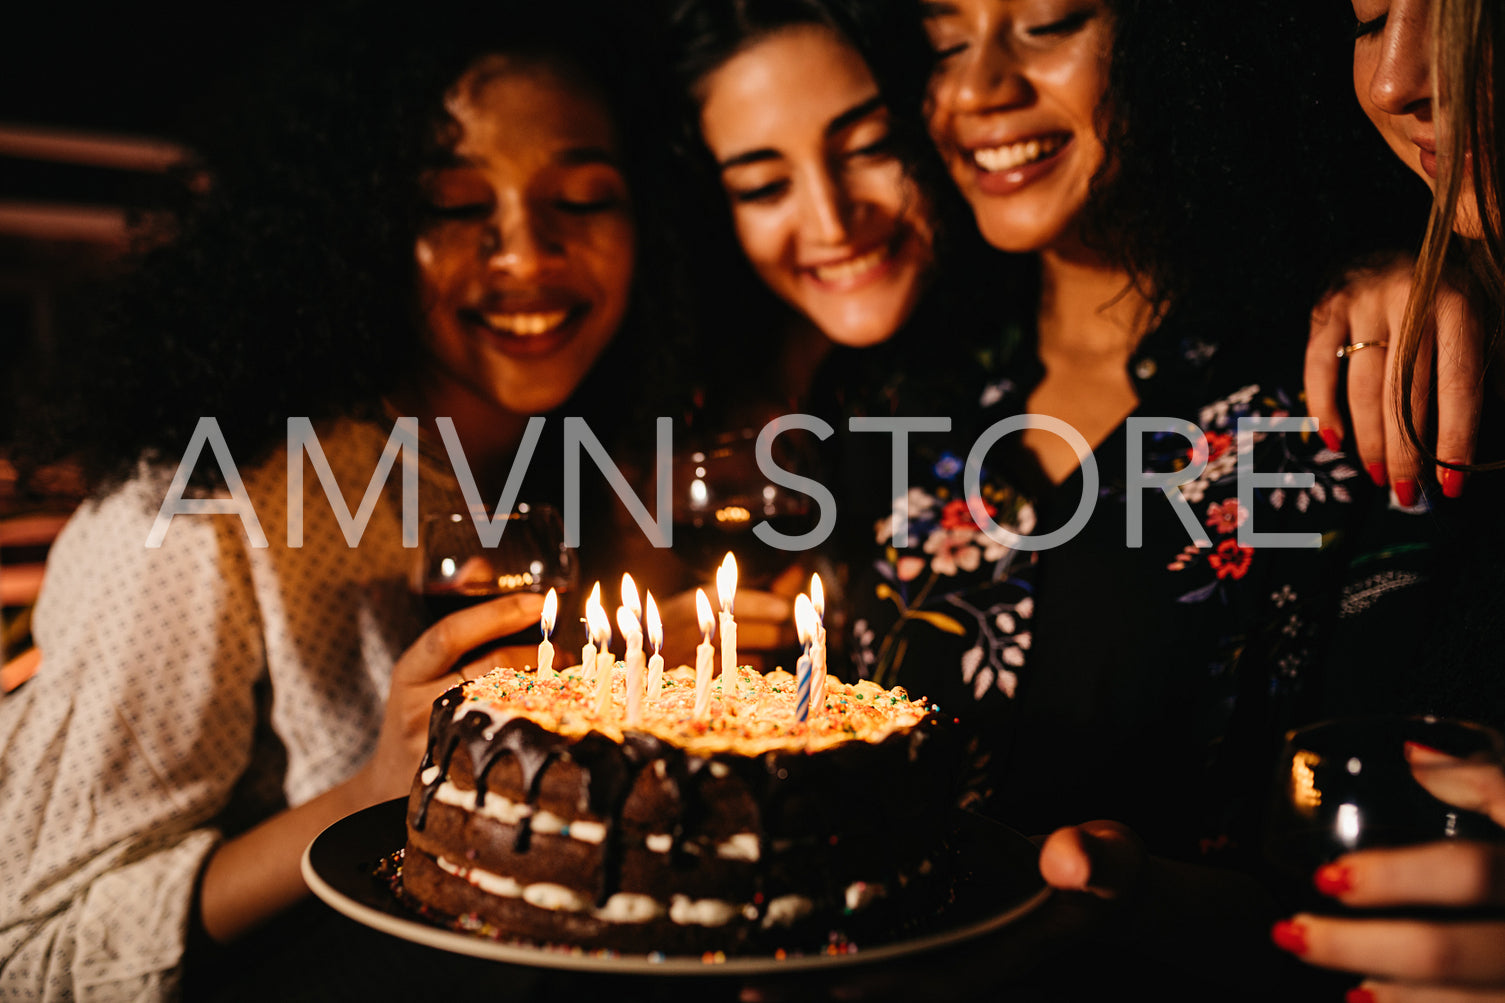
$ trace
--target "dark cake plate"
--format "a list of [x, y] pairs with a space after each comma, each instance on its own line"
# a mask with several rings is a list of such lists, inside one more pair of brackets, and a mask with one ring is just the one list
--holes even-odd
[[496, 939], [452, 929], [419, 915], [402, 902], [378, 873], [383, 862], [390, 862], [405, 843], [407, 798], [400, 798], [356, 812], [325, 829], [303, 852], [302, 875], [316, 896], [341, 914], [365, 926], [428, 947], [509, 964], [584, 972], [654, 975], [743, 976], [826, 969], [888, 961], [959, 944], [1021, 922], [1045, 902], [1050, 893], [1038, 874], [1036, 845], [1016, 831], [975, 814], [959, 813], [953, 839], [960, 869], [953, 901], [918, 929], [886, 942], [867, 941], [854, 949], [815, 954], [717, 956], [713, 961], [699, 956], [631, 955]]

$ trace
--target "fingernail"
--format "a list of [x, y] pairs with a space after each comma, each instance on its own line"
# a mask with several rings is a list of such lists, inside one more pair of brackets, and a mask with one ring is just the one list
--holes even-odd
[[1450, 498], [1457, 498], [1462, 494], [1465, 477], [1463, 471], [1444, 467], [1439, 477], [1439, 482], [1445, 497]]
[[1388, 481], [1387, 469], [1384, 463], [1377, 463], [1368, 464], [1366, 470], [1372, 481], [1376, 486], [1381, 487], [1385, 486]]
[[1404, 742], [1404, 754], [1409, 760], [1412, 756], [1454, 758], [1447, 753], [1422, 743], [1408, 740]]
[[1335, 430], [1327, 428], [1323, 428], [1319, 430], [1319, 434], [1326, 447], [1330, 450], [1336, 452], [1340, 450], [1342, 442], [1342, 438], [1339, 432]]
[[1418, 485], [1414, 479], [1405, 479], [1395, 482], [1394, 489], [1396, 498], [1402, 507], [1411, 507], [1416, 504], [1418, 493]]
[[1282, 920], [1275, 923], [1271, 930], [1271, 937], [1274, 944], [1281, 949], [1299, 956], [1305, 954], [1308, 949], [1305, 928], [1292, 920]]
[[1318, 869], [1314, 876], [1314, 884], [1318, 891], [1324, 895], [1335, 896], [1351, 890], [1353, 886], [1353, 876], [1351, 870], [1348, 866], [1339, 864], [1327, 864]]
[[1374, 992], [1370, 989], [1363, 986], [1357, 986], [1348, 990], [1345, 996], [1345, 1003], [1375, 1003], [1376, 998]]

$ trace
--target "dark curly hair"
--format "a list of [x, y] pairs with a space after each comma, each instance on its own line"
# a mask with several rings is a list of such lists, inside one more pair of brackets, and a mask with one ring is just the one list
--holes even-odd
[[[630, 21], [611, 0], [372, 2], [324, 2], [299, 33], [211, 107], [218, 117], [200, 145], [212, 184], [169, 234], [145, 235], [138, 261], [111, 295], [65, 386], [48, 389], [19, 440], [29, 465], [72, 457], [96, 488], [128, 477], [140, 462], [176, 464], [200, 416], [215, 415], [238, 462], [260, 458], [286, 439], [286, 417], [369, 413], [417, 359], [413, 249], [420, 219], [419, 175], [441, 151], [444, 91], [481, 55], [500, 52], [566, 65], [592, 82], [615, 113], [627, 150], [629, 183], [639, 204], [650, 202], [656, 172], [648, 163], [665, 145], [653, 121], [640, 116]], [[633, 306], [628, 321], [572, 401], [622, 401], [599, 383], [644, 388], [624, 398], [660, 413], [674, 413], [672, 404], [646, 392], [676, 386], [674, 379], [639, 383], [633, 373], [666, 373], [674, 357], [670, 270], [653, 227], [642, 225]]]

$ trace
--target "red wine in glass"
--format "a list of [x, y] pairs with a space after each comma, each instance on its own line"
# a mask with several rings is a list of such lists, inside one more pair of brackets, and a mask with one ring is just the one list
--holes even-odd
[[[565, 546], [562, 520], [551, 506], [522, 506], [509, 516], [496, 546], [486, 546], [468, 513], [444, 513], [424, 519], [412, 585], [431, 623], [459, 610], [506, 595], [522, 592], [546, 593], [552, 588], [558, 595], [561, 610], [569, 609], [567, 598], [578, 582], [578, 562], [572, 549]], [[542, 638], [541, 627], [535, 625], [493, 640], [466, 655], [466, 661], [502, 646], [537, 645]], [[576, 628], [566, 615], [558, 619], [551, 639], [555, 644], [572, 643]]]

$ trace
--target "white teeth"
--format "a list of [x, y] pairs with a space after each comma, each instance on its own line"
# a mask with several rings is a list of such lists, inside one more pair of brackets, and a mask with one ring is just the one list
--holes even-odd
[[1005, 146], [973, 150], [972, 156], [979, 167], [988, 172], [997, 172], [1010, 170], [1038, 160], [1053, 153], [1061, 147], [1065, 140], [1060, 135], [1023, 141]]
[[487, 313], [482, 316], [489, 326], [515, 335], [526, 336], [537, 336], [548, 332], [560, 326], [569, 316], [569, 310], [560, 310], [536, 313]]
[[865, 254], [834, 265], [817, 266], [811, 269], [818, 280], [828, 283], [838, 283], [852, 280], [861, 276], [882, 264], [889, 256], [889, 250], [885, 245]]

